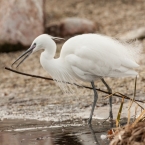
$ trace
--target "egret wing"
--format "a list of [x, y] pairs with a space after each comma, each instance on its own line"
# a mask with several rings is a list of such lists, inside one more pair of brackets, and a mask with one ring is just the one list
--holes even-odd
[[[134, 71], [130, 71], [130, 68], [133, 67], [137, 66], [137, 65], [134, 61], [130, 60], [132, 59], [124, 58], [123, 54], [120, 55], [116, 49], [114, 53], [114, 51], [110, 50], [110, 47], [107, 52], [106, 50], [107, 48], [102, 47], [102, 49], [98, 47], [97, 49], [86, 46], [83, 46], [78, 49], [76, 49], [74, 54], [71, 54], [66, 57], [67, 61], [71, 64], [73, 71], [78, 75], [85, 75], [88, 77], [89, 75], [103, 77], [109, 76], [113, 77], [114, 74], [114, 77], [118, 75], [120, 76], [123, 75], [124, 72], [128, 72], [127, 75], [128, 74], [136, 72]], [[131, 72], [129, 73], [128, 70], [129, 71]]]

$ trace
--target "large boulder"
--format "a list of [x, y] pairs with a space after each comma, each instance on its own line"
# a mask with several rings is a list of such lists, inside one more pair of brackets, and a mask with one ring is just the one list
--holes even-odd
[[99, 30], [99, 25], [92, 21], [87, 19], [75, 17], [70, 17], [72, 18], [66, 18], [62, 20], [59, 22], [54, 23], [52, 24], [48, 24], [48, 26], [46, 26], [46, 33], [47, 33], [54, 36], [68, 37], [73, 36], [78, 34], [89, 33], [94, 33]]
[[22, 47], [23, 46], [29, 46], [32, 42], [34, 38], [43, 33], [44, 29], [43, 8], [43, 0], [0, 0], [0, 51], [8, 51], [8, 49], [18, 49]]

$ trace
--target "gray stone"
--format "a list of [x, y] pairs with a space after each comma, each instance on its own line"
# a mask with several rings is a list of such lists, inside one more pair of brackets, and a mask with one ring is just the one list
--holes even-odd
[[64, 37], [73, 36], [77, 34], [90, 33], [95, 33], [97, 29], [98, 31], [99, 29], [99, 28], [98, 24], [95, 24], [94, 22], [87, 19], [79, 18], [75, 17], [71, 17], [73, 18], [68, 18], [64, 19], [57, 23], [48, 25], [46, 28], [46, 32], [51, 35], [55, 36], [59, 36]]
[[21, 46], [29, 46], [32, 42], [34, 38], [43, 33], [44, 29], [44, 27], [43, 20], [44, 22], [43, 15], [43, 0], [21, 0], [23, 1], [17, 0], [8, 0], [10, 1], [4, 0], [0, 0], [0, 19], [1, 17], [0, 24], [0, 42], [1, 48], [0, 46], [0, 51], [1, 51], [3, 47], [5, 49], [12, 44], [12, 45], [16, 45], [18, 44]]

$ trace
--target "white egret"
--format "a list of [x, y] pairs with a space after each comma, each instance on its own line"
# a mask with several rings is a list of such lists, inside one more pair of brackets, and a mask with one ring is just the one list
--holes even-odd
[[[136, 61], [138, 56], [137, 51], [139, 50], [133, 46], [121, 43], [109, 37], [98, 34], [85, 34], [76, 36], [71, 38], [66, 41], [62, 47], [59, 58], [55, 59], [54, 58], [56, 51], [56, 43], [53, 41], [56, 39], [60, 39], [46, 34], [42, 34], [35, 39], [32, 43], [29, 49], [20, 56], [12, 65], [22, 58], [23, 58], [17, 66], [18, 66], [31, 54], [39, 50], [44, 49], [44, 50], [41, 54], [40, 58], [40, 62], [43, 68], [51, 75], [53, 79], [60, 83], [69, 82], [74, 83], [78, 80], [86, 81], [91, 83], [94, 93], [94, 101], [92, 105], [92, 108], [88, 122], [90, 124], [91, 124], [93, 112], [97, 102], [98, 96], [97, 92], [95, 88], [94, 81], [100, 79], [104, 84], [109, 92], [112, 93], [111, 89], [105, 81], [103, 77], [119, 77], [136, 76], [138, 73], [135, 71], [133, 69], [139, 66]], [[112, 97], [109, 97], [109, 103], [110, 107], [109, 114], [110, 119], [113, 119], [112, 108]]]

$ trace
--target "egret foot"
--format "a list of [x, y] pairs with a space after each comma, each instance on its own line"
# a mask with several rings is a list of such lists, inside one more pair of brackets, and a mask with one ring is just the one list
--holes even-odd
[[113, 125], [114, 121], [112, 117], [111, 119], [109, 115], [106, 119], [103, 119], [105, 120], [101, 123], [103, 124], [107, 121], [110, 121], [110, 128], [113, 128]]

